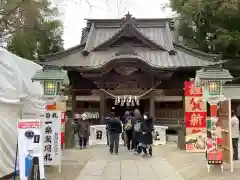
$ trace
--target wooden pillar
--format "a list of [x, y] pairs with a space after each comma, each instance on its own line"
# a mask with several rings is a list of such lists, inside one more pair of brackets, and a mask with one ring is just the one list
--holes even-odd
[[72, 96], [71, 100], [72, 112], [71, 111], [72, 115], [72, 118], [67, 120], [65, 126], [65, 148], [74, 148], [75, 146], [75, 135], [73, 133], [73, 123], [72, 125], [74, 119], [74, 115], [76, 112], [76, 92], [72, 90], [71, 95]]
[[[154, 97], [151, 91], [150, 93], [150, 98], [149, 109], [150, 107], [149, 113], [150, 117], [154, 118], [153, 119], [153, 124], [155, 124], [155, 102]], [[155, 78], [153, 75], [151, 78], [151, 85], [152, 89], [154, 85], [155, 87], [156, 82], [155, 84]]]
[[76, 106], [76, 102], [77, 104], [76, 99], [76, 92], [74, 91], [72, 91], [72, 115], [73, 119], [76, 112], [77, 107]]
[[104, 92], [100, 91], [100, 124], [104, 124], [105, 112], [105, 96]]
[[149, 113], [150, 117], [154, 118], [153, 119], [153, 123], [155, 124], [155, 101], [153, 96], [151, 96], [150, 99], [150, 104], [149, 109], [150, 107]]
[[182, 90], [183, 107], [183, 111], [184, 119], [180, 120], [179, 121], [178, 127], [179, 125], [178, 132], [178, 148], [181, 150], [186, 150], [185, 139], [186, 133], [185, 118], [185, 97], [184, 90]]

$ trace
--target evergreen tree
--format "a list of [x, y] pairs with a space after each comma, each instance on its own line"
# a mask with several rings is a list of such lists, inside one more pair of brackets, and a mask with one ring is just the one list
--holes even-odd
[[0, 12], [0, 21], [2, 32], [0, 37], [3, 43], [6, 43], [8, 50], [24, 58], [30, 59], [32, 60], [37, 59], [38, 55], [42, 54], [46, 54], [53, 53], [63, 50], [63, 42], [62, 37], [63, 29], [61, 21], [58, 20], [58, 13], [57, 9], [52, 7], [50, 1], [46, 0], [12, 0], [10, 1], [6, 0], [1, 7]]
[[179, 14], [179, 32], [183, 39], [183, 44], [200, 50], [206, 52], [221, 54], [227, 59], [231, 58], [232, 59], [240, 57], [240, 23], [239, 25], [240, 17], [240, 0], [170, 0], [170, 7]]

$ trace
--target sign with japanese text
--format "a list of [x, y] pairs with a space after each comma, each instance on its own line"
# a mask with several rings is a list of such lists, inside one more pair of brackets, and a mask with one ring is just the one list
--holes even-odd
[[186, 97], [185, 95], [185, 111], [188, 112], [206, 112], [206, 104], [201, 97]]
[[66, 102], [57, 102], [53, 104], [48, 104], [46, 107], [47, 110], [50, 111], [61, 111], [61, 145], [64, 145], [65, 143], [65, 131], [66, 115]]
[[33, 159], [38, 159], [38, 165], [40, 177], [40, 179], [45, 179], [44, 165], [43, 154], [43, 142], [42, 125], [41, 120], [35, 119], [20, 119], [18, 123], [18, 149], [19, 163], [20, 179], [23, 180], [27, 180], [30, 176], [32, 169], [33, 163]]
[[61, 145], [65, 144], [65, 129], [66, 117], [66, 113], [65, 112], [61, 112]]
[[184, 82], [184, 86], [185, 92], [184, 90], [185, 97], [202, 97], [203, 95], [203, 93], [202, 88], [196, 87], [194, 86], [194, 82], [192, 81], [186, 81]]
[[44, 124], [44, 159], [45, 165], [60, 165], [61, 163], [61, 116], [61, 111], [46, 111], [46, 114]]
[[206, 116], [207, 118], [206, 104], [203, 100], [203, 93], [202, 88], [195, 87], [193, 81], [186, 81], [185, 83], [184, 81], [185, 99], [185, 115], [186, 135], [185, 139], [186, 147], [186, 151], [191, 152], [205, 152], [206, 144], [205, 146], [206, 132]]
[[185, 122], [186, 128], [206, 128], [206, 114], [208, 113], [204, 112], [186, 112], [185, 115]]

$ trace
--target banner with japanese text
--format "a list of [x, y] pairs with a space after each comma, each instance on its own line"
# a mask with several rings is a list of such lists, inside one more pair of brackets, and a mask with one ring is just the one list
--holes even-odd
[[[90, 130], [89, 145], [102, 144], [106, 144], [107, 142], [107, 138], [106, 125], [92, 125], [94, 126], [90, 126]], [[157, 146], [158, 145], [162, 145], [166, 144], [166, 131], [168, 127], [166, 126], [159, 126], [155, 125], [154, 127], [155, 131], [153, 133], [153, 145]], [[121, 136], [120, 137], [120, 144], [124, 144], [124, 142]], [[76, 147], [79, 148], [78, 143], [78, 139], [76, 142]], [[78, 138], [77, 136], [76, 138]]]
[[59, 165], [60, 167], [61, 161], [61, 120], [62, 116], [61, 115], [61, 111], [51, 110], [50, 111], [46, 111], [46, 114], [44, 124], [44, 159], [45, 165]]
[[185, 95], [185, 116], [186, 134], [185, 141], [186, 147], [186, 151], [189, 152], [205, 152], [205, 148], [206, 146], [205, 142], [206, 138], [206, 119], [207, 113], [206, 108], [206, 104], [203, 100], [203, 95], [202, 88], [195, 87], [193, 81], [185, 81], [184, 83]]
[[66, 116], [66, 112], [61, 112], [61, 145], [65, 144], [65, 130]]

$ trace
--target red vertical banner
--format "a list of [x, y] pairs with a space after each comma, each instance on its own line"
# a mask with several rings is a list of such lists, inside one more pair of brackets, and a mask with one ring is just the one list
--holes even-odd
[[206, 134], [206, 117], [207, 115], [206, 104], [203, 100], [203, 93], [202, 88], [195, 87], [193, 81], [185, 81], [184, 83], [185, 103], [185, 116], [186, 134], [185, 141], [186, 147], [186, 151], [189, 152], [205, 152], [206, 142], [205, 144]]
[[66, 116], [66, 112], [61, 112], [61, 145], [65, 144], [65, 128]]
[[64, 145], [65, 143], [65, 130], [66, 114], [66, 103], [64, 102], [65, 103], [61, 102], [57, 102], [52, 104], [47, 104], [46, 107], [46, 111], [57, 110], [61, 111], [61, 137], [60, 135], [61, 139], [61, 145]]

